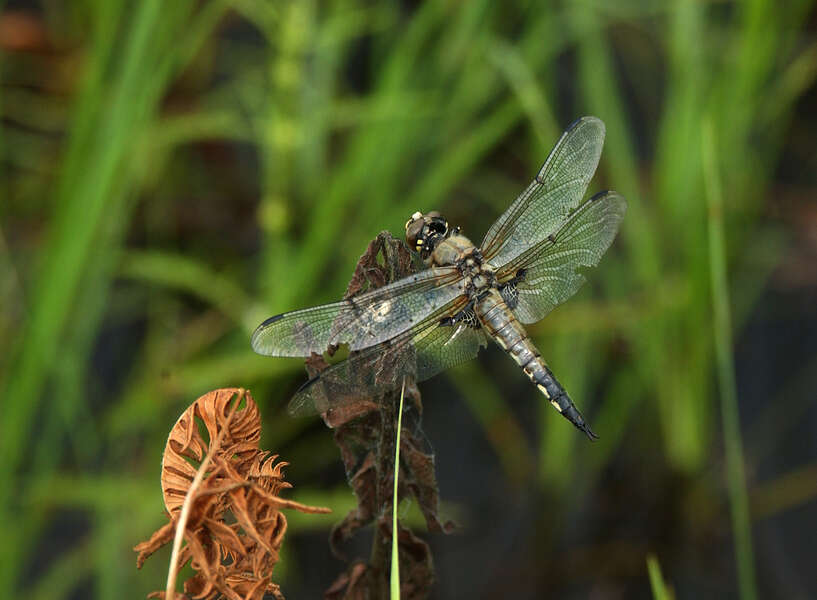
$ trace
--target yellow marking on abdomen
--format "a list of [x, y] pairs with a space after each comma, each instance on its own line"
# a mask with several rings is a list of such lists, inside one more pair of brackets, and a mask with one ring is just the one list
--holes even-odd
[[[549, 399], [551, 398], [545, 387], [541, 384], [537, 384], [537, 386], [544, 395]], [[561, 412], [561, 411], [562, 410], [558, 411]]]

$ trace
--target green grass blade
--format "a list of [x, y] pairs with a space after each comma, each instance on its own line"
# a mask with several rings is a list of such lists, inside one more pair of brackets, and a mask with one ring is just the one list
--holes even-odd
[[745, 600], [757, 599], [751, 532], [741, 438], [735, 376], [732, 352], [732, 339], [724, 232], [722, 191], [717, 168], [714, 133], [711, 121], [704, 120], [702, 132], [702, 155], [705, 183], [705, 194], [709, 209], [708, 223], [715, 347], [725, 445], [727, 480], [731, 510], [740, 595]]
[[193, 294], [221, 311], [249, 332], [254, 328], [256, 314], [249, 320], [246, 313], [251, 303], [250, 299], [243, 289], [228, 276], [214, 271], [202, 262], [179, 254], [160, 251], [146, 251], [132, 250], [124, 253], [120, 266], [120, 273], [123, 277], [159, 286], [164, 286]]
[[53, 600], [57, 598], [68, 598], [71, 594], [90, 574], [94, 565], [93, 558], [93, 545], [90, 540], [82, 539], [76, 541], [72, 548], [61, 556], [46, 568], [42, 570], [39, 576], [25, 591], [23, 597], [33, 600]]
[[397, 430], [395, 448], [395, 457], [392, 516], [392, 548], [390, 582], [390, 598], [393, 600], [400, 600], [400, 585], [397, 516], [400, 443], [400, 438], [402, 423], [403, 402], [405, 387], [405, 382], [404, 380], [401, 394], [399, 406]]
[[660, 565], [657, 558], [652, 554], [647, 555], [647, 566], [649, 578], [653, 596], [657, 600], [672, 600], [673, 595], [670, 589], [667, 585], [662, 575]]
[[[27, 439], [45, 393], [64, 351], [74, 358], [73, 366], [56, 380], [62, 410], [68, 414], [78, 410], [82, 395], [63, 390], [59, 385], [66, 375], [77, 390], [94, 333], [99, 323], [111, 272], [111, 259], [118, 251], [121, 228], [128, 219], [132, 189], [128, 157], [145, 124], [151, 119], [170, 72], [158, 73], [151, 65], [175, 37], [175, 28], [180, 27], [192, 3], [178, 2], [171, 9], [156, 1], [140, 3], [129, 20], [126, 35], [118, 35], [121, 3], [105, 3], [106, 11], [96, 13], [91, 28], [94, 32], [86, 74], [73, 108], [74, 116], [53, 201], [54, 213], [47, 242], [40, 254], [41, 263], [14, 363], [2, 388], [7, 397], [14, 398], [0, 429], [0, 509], [3, 521], [11, 523], [8, 534], [13, 541], [3, 548], [0, 560], [0, 589], [13, 596], [7, 586], [14, 586], [18, 562], [24, 559], [28, 542], [14, 526], [16, 480], [22, 462], [26, 459]], [[85, 302], [88, 290], [95, 298], [93, 309]], [[100, 247], [109, 255], [100, 257]], [[120, 223], [111, 229], [111, 221]], [[83, 318], [77, 320], [78, 309]]]

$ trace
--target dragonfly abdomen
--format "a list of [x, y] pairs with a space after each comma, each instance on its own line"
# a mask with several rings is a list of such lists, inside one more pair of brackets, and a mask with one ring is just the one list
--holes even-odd
[[514, 360], [559, 413], [566, 418], [578, 429], [583, 432], [592, 440], [598, 437], [590, 428], [561, 385], [546, 364], [521, 323], [517, 320], [513, 313], [497, 290], [493, 289], [476, 303], [476, 311], [482, 324], [490, 335]]

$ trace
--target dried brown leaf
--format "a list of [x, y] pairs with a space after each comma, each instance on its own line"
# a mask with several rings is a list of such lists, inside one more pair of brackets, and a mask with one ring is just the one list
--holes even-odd
[[[233, 397], [241, 391], [235, 388], [227, 388], [205, 394], [195, 401], [179, 418], [169, 434], [162, 460], [162, 484], [165, 506], [171, 514], [180, 509], [190, 485], [205, 454], [212, 450], [218, 435], [222, 431]], [[248, 392], [244, 394], [245, 407], [235, 412], [222, 438], [220, 452], [226, 456], [235, 455], [239, 463], [254, 456], [258, 451], [261, 425], [259, 410]], [[210, 440], [205, 440], [200, 433], [197, 420], [203, 423]], [[209, 471], [215, 470], [215, 465]]]
[[348, 570], [340, 574], [329, 588], [324, 593], [325, 600], [366, 600], [370, 598], [369, 587], [366, 576], [368, 568], [367, 563], [360, 561], [356, 561], [350, 565]]
[[[266, 593], [283, 600], [280, 588], [270, 580], [287, 527], [286, 517], [279, 509], [286, 508], [311, 513], [330, 512], [325, 508], [308, 506], [278, 497], [279, 492], [292, 486], [284, 480], [283, 469], [288, 463], [258, 448], [261, 423], [257, 406], [249, 393], [238, 389], [222, 389], [206, 394], [194, 402], [179, 418], [170, 433], [163, 458], [161, 479], [164, 499], [170, 522], [134, 548], [138, 553], [137, 566], [141, 567], [147, 557], [172, 539], [178, 527], [184, 527], [184, 546], [177, 552], [172, 577], [188, 560], [197, 573], [184, 583], [185, 595], [176, 594], [176, 598], [191, 598], [209, 600], [222, 597], [232, 600], [261, 600]], [[163, 598], [167, 592], [153, 592], [150, 597]]]
[[175, 527], [173, 522], [169, 522], [153, 533], [150, 539], [135, 546], [134, 550], [139, 553], [137, 560], [137, 568], [141, 569], [146, 559], [156, 551], [173, 539]]

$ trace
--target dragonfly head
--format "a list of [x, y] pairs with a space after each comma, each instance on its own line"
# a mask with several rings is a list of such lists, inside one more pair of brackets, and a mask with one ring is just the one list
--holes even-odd
[[416, 211], [406, 223], [406, 240], [410, 247], [417, 252], [424, 258], [428, 257], [433, 251], [436, 245], [448, 236], [449, 232], [448, 224], [444, 217], [437, 211], [433, 211], [424, 214]]

